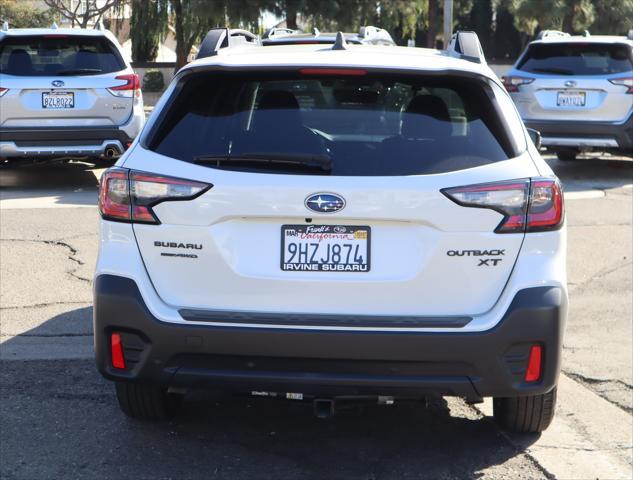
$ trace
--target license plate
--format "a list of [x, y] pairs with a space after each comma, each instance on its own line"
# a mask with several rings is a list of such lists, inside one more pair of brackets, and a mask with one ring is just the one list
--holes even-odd
[[346, 272], [370, 272], [370, 226], [330, 225], [281, 225], [281, 269], [285, 271]]
[[45, 109], [67, 109], [74, 108], [74, 93], [70, 92], [43, 92], [42, 95], [42, 107]]
[[568, 106], [577, 107], [581, 107], [585, 106], [586, 98], [586, 92], [558, 92], [557, 97], [557, 106], [568, 107]]

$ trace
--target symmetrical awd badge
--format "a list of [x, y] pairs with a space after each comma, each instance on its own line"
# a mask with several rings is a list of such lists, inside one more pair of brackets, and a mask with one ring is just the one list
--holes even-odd
[[330, 193], [317, 193], [306, 197], [305, 204], [306, 208], [315, 212], [322, 213], [333, 213], [342, 210], [346, 204], [345, 200], [341, 196]]

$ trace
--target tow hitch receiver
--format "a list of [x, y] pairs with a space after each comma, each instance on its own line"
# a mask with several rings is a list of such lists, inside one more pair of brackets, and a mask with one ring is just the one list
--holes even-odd
[[335, 401], [332, 399], [315, 399], [313, 402], [313, 408], [315, 416], [318, 418], [324, 419], [332, 417], [335, 413]]

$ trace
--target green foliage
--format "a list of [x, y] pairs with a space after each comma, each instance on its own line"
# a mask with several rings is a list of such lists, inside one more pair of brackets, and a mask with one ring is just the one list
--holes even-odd
[[[441, 31], [444, 0], [131, 0], [135, 9], [143, 9], [139, 14], [134, 13], [132, 32], [135, 60], [154, 58], [158, 39], [165, 31], [157, 27], [165, 24], [165, 4], [169, 4], [169, 20], [176, 30], [178, 67], [184, 65], [193, 46], [199, 44], [209, 28], [219, 26], [241, 27], [261, 33], [260, 16], [262, 12], [269, 11], [286, 20], [288, 27], [318, 28], [322, 31], [357, 31], [361, 25], [375, 25], [387, 29], [398, 44], [405, 44], [407, 39], [418, 37], [417, 45], [434, 46], [437, 34]], [[596, 34], [624, 34], [633, 27], [633, 0], [454, 0], [454, 28], [477, 31], [486, 55], [502, 58], [515, 58], [528, 40], [544, 29], [557, 29], [579, 34], [587, 29]]]
[[581, 32], [590, 27], [595, 18], [594, 4], [602, 0], [558, 0], [514, 0], [512, 11], [515, 17], [516, 28], [530, 35], [535, 35], [539, 30], [552, 29], [570, 32]]
[[633, 29], [633, 0], [600, 0], [594, 2], [595, 18], [594, 22], [589, 29], [596, 33], [609, 33], [622, 35], [626, 35], [628, 31]]
[[509, 0], [506, 0], [499, 3], [496, 10], [496, 23], [492, 39], [492, 56], [497, 59], [514, 59], [518, 57], [523, 47], [522, 43], [521, 34], [515, 26], [515, 20], [513, 15], [509, 10]]
[[156, 69], [152, 69], [145, 72], [143, 80], [142, 90], [148, 92], [162, 92], [165, 87], [164, 77], [161, 71]]
[[168, 23], [168, 0], [132, 0], [132, 15], [130, 21], [130, 34], [132, 46], [132, 57], [134, 61], [141, 62], [152, 61], [156, 59], [160, 43], [167, 31]]
[[25, 28], [48, 27], [59, 18], [52, 10], [44, 10], [34, 7], [31, 3], [21, 0], [0, 0], [0, 24], [7, 21], [11, 28]]
[[493, 15], [492, 0], [481, 0], [474, 3], [470, 11], [469, 18], [470, 25], [477, 34], [481, 43], [485, 54], [488, 55], [491, 53], [491, 42], [493, 31]]

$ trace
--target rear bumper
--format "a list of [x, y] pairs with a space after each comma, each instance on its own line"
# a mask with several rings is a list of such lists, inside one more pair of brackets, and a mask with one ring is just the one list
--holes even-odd
[[[559, 372], [562, 338], [566, 316], [566, 293], [558, 287], [540, 287], [521, 290], [515, 297], [504, 317], [494, 329], [484, 332], [452, 333], [310, 330], [237, 327], [165, 323], [155, 318], [147, 308], [134, 280], [111, 275], [99, 275], [94, 282], [94, 327], [96, 360], [99, 371], [107, 378], [113, 380], [157, 383], [166, 386], [189, 387], [203, 386], [238, 391], [300, 392], [306, 395], [367, 395], [422, 396], [429, 392], [473, 398], [488, 396], [501, 397], [545, 393], [556, 385]], [[543, 375], [539, 382], [527, 384], [523, 381], [529, 349], [535, 343], [544, 347]], [[110, 333], [121, 331], [127, 370], [118, 370], [111, 367]]]
[[540, 132], [542, 137], [542, 145], [546, 147], [597, 148], [603, 148], [630, 151], [633, 147], [633, 114], [627, 121], [618, 123], [583, 121], [566, 121], [528, 120], [524, 120], [526, 127], [534, 129]]
[[118, 155], [122, 154], [133, 140], [121, 127], [70, 127], [58, 128], [44, 127], [42, 128], [0, 128], [0, 157], [8, 158], [21, 157], [62, 157], [85, 156], [100, 156], [105, 155], [108, 148], [114, 148]]

